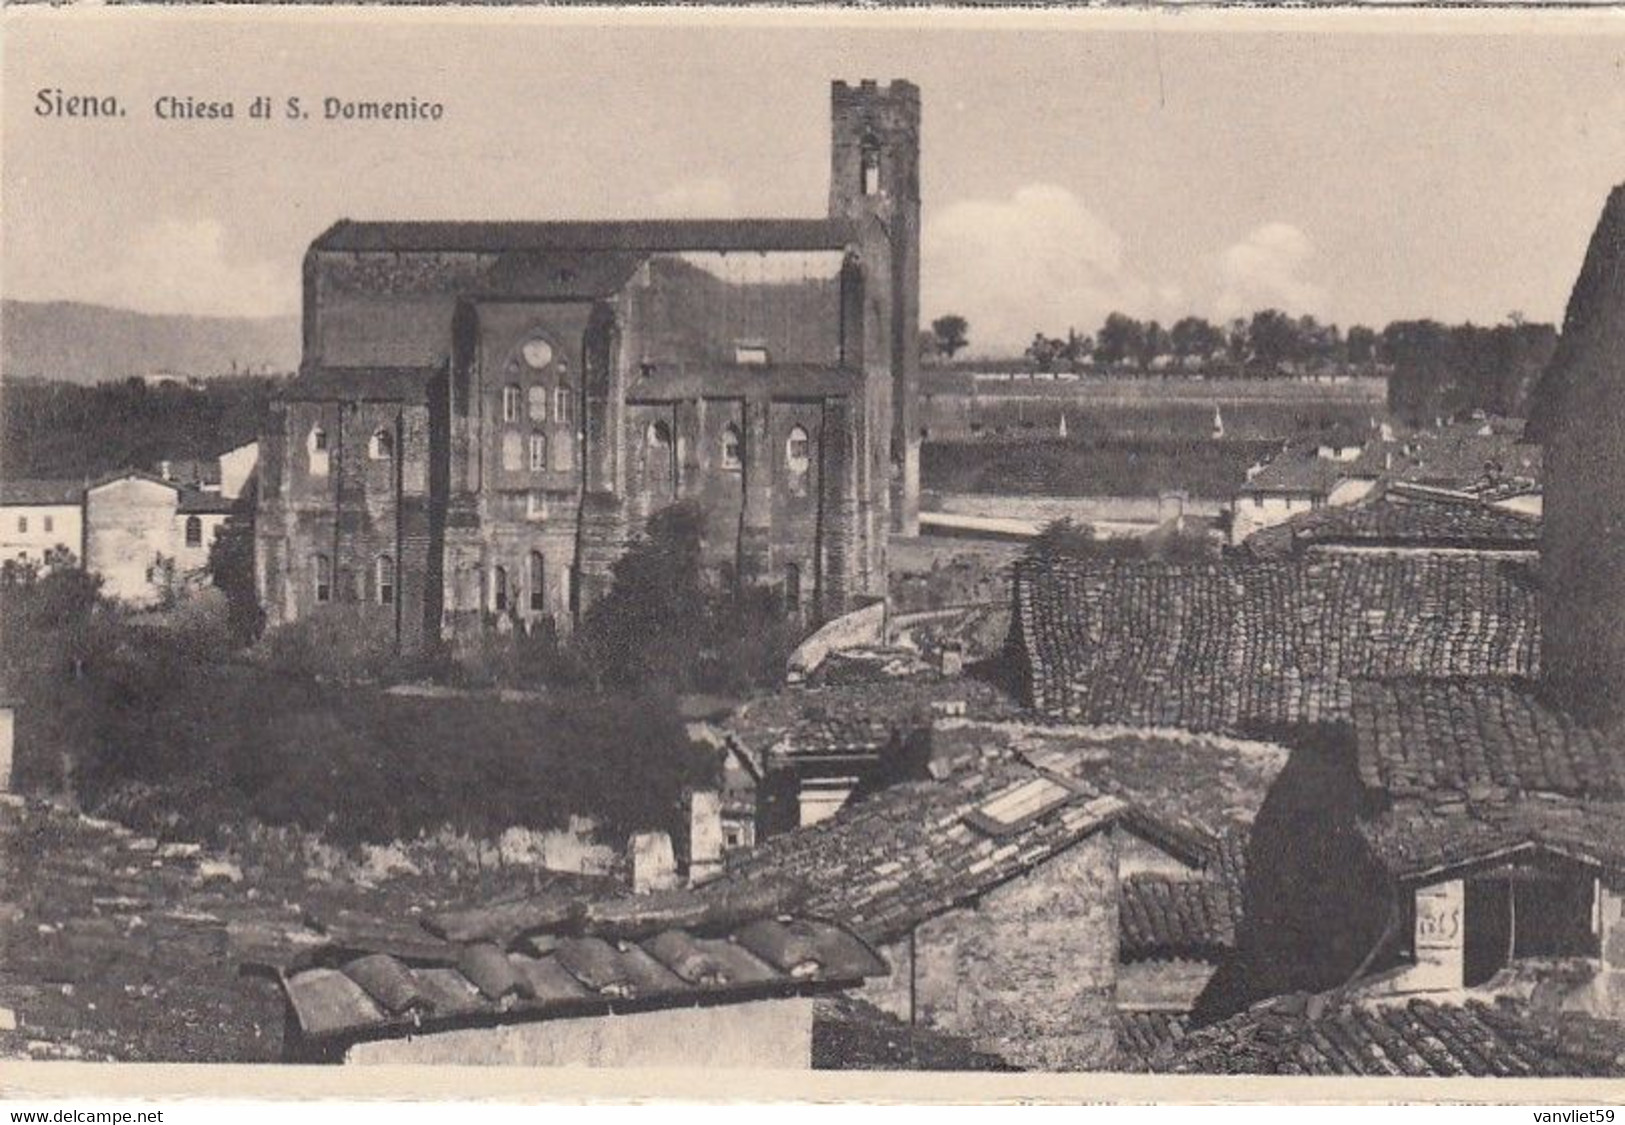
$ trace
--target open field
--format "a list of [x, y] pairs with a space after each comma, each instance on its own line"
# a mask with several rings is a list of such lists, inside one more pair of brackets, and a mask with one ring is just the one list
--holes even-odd
[[1187, 491], [1192, 498], [1228, 499], [1245, 479], [1247, 468], [1278, 445], [1272, 441], [1164, 437], [1158, 438], [1104, 437], [1048, 438], [1019, 441], [926, 442], [922, 449], [921, 470], [922, 488], [932, 492], [1081, 497], [1154, 497], [1166, 490]]

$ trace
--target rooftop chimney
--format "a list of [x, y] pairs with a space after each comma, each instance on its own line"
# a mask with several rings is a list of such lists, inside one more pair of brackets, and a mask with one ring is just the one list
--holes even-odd
[[630, 846], [632, 862], [632, 888], [636, 895], [674, 889], [678, 882], [672, 841], [666, 832], [637, 832], [631, 837]]
[[712, 789], [691, 793], [689, 800], [689, 861], [688, 878], [691, 885], [699, 885], [715, 877], [721, 872], [723, 850], [722, 809], [720, 794]]

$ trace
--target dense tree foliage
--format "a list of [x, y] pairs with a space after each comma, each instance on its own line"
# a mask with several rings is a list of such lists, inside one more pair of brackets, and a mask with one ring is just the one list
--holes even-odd
[[936, 350], [951, 358], [969, 344], [969, 323], [962, 315], [950, 314], [935, 318], [931, 323], [931, 332]]
[[1548, 324], [1510, 323], [1489, 327], [1471, 325], [1447, 326], [1431, 320], [1393, 322], [1381, 333], [1380, 348], [1393, 364], [1388, 387], [1389, 410], [1408, 422], [1419, 423], [1479, 410], [1502, 415], [1520, 415], [1527, 409], [1530, 390], [1556, 349], [1557, 331]]
[[611, 591], [589, 608], [569, 644], [598, 684], [622, 689], [732, 691], [774, 685], [782, 679], [786, 658], [801, 634], [800, 622], [787, 614], [780, 594], [766, 587], [714, 581], [702, 565], [701, 544], [703, 514], [694, 504], [684, 503], [665, 508], [650, 519], [647, 530], [614, 565]]
[[160, 460], [206, 459], [258, 437], [268, 416], [268, 404], [278, 382], [263, 378], [217, 378], [196, 389], [178, 386], [147, 387], [138, 380], [91, 386], [9, 379], [0, 398], [0, 472], [12, 478], [91, 478], [123, 468], [154, 468]]
[[222, 631], [179, 613], [162, 620], [133, 617], [99, 599], [94, 580], [71, 568], [44, 576], [8, 572], [0, 589], [0, 622], [6, 638], [0, 664], [9, 691], [20, 698], [16, 784], [30, 791], [67, 790], [92, 810], [139, 786], [185, 837], [206, 838], [249, 818], [319, 831], [335, 842], [386, 841], [446, 827], [488, 837], [514, 825], [538, 828], [563, 826], [574, 813], [595, 817], [611, 842], [638, 828], [680, 828], [680, 798], [685, 787], [715, 784], [715, 754], [688, 742], [670, 697], [661, 694], [577, 695], [503, 703], [488, 696], [402, 697], [360, 685], [327, 683], [237, 659]]

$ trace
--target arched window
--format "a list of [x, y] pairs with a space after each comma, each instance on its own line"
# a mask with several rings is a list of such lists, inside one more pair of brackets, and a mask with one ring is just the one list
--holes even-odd
[[809, 469], [811, 461], [811, 446], [809, 433], [802, 427], [798, 425], [792, 428], [786, 441], [786, 466], [794, 474], [804, 473]]
[[388, 460], [392, 458], [394, 453], [394, 442], [392, 433], [386, 428], [381, 427], [374, 432], [369, 442], [369, 457], [373, 460]]
[[531, 433], [529, 441], [529, 467], [532, 472], [546, 471], [547, 467], [548, 440], [545, 433]]
[[735, 470], [742, 468], [742, 435], [738, 426], [730, 422], [724, 428], [721, 435], [721, 464], [724, 469]]
[[529, 415], [532, 422], [542, 422], [546, 420], [548, 412], [548, 387], [539, 384], [528, 387], [527, 398]]
[[395, 600], [396, 572], [394, 560], [388, 554], [378, 556], [375, 567], [375, 584], [377, 600], [381, 605], [393, 605]]
[[332, 598], [332, 566], [330, 558], [324, 554], [317, 554], [313, 560], [312, 572], [315, 600], [319, 604], [330, 602]]
[[518, 472], [523, 470], [523, 438], [521, 434], [515, 431], [509, 431], [502, 434], [501, 449], [501, 457], [502, 469], [509, 472]]
[[518, 384], [508, 384], [503, 388], [502, 399], [502, 417], [504, 422], [515, 422], [521, 418], [523, 404], [522, 391]]
[[329, 470], [329, 445], [327, 432], [318, 425], [310, 431], [307, 440], [307, 447], [309, 471], [312, 476], [326, 476]]
[[529, 556], [528, 565], [528, 605], [531, 612], [544, 612], [546, 607], [545, 564], [543, 555], [538, 551], [532, 551]]
[[185, 545], [190, 548], [197, 548], [202, 546], [202, 526], [201, 519], [196, 516], [191, 516], [186, 519], [184, 532], [185, 538]]
[[506, 612], [509, 607], [509, 598], [508, 577], [506, 569], [500, 566], [495, 566], [492, 572], [492, 594], [491, 603], [494, 611], [498, 613]]
[[792, 613], [800, 612], [801, 606], [801, 576], [800, 567], [793, 563], [787, 565], [785, 569], [784, 592], [786, 609]]
[[873, 136], [863, 138], [860, 157], [861, 169], [861, 191], [864, 196], [876, 195], [880, 189], [880, 147], [878, 142]]
[[572, 424], [574, 415], [572, 392], [570, 387], [566, 384], [562, 384], [555, 390], [554, 414], [555, 420], [562, 424]]

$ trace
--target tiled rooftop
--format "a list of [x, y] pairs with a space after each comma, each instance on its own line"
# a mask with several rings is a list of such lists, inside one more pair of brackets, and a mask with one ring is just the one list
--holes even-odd
[[1571, 1014], [1541, 1015], [1513, 1001], [1448, 1004], [1418, 999], [1392, 1006], [1333, 1004], [1319, 1011], [1321, 998], [1298, 995], [1274, 999], [1217, 1024], [1189, 1032], [1152, 1056], [1152, 1067], [1160, 1072], [1346, 1076], [1625, 1076], [1625, 1030], [1618, 1024]]
[[281, 389], [279, 397], [292, 401], [313, 401], [335, 399], [356, 399], [420, 403], [426, 401], [430, 384], [439, 372], [435, 368], [419, 367], [314, 367], [305, 369]]
[[1015, 712], [1014, 703], [990, 686], [973, 679], [931, 677], [885, 678], [835, 684], [792, 685], [776, 693], [748, 701], [718, 724], [754, 755], [771, 765], [808, 757], [878, 757], [883, 750], [930, 726], [933, 716], [945, 708], [979, 714]]
[[[1127, 811], [1127, 803], [1080, 786], [1070, 787], [1045, 780], [1036, 770], [1014, 760], [992, 758], [943, 779], [902, 783], [878, 792], [825, 821], [774, 838], [731, 862], [725, 878], [705, 889], [711, 893], [780, 896], [811, 916], [836, 919], [870, 942], [888, 942], [906, 934], [923, 921], [976, 898], [1009, 879], [1035, 867], [1105, 827]], [[995, 816], [983, 815], [999, 801]]]
[[[874, 952], [844, 929], [827, 922], [708, 909], [686, 891], [587, 904], [535, 899], [484, 912], [499, 931], [474, 926], [456, 940], [407, 926], [372, 929], [367, 937], [339, 937], [310, 954], [311, 965], [283, 974], [282, 982], [301, 1032], [309, 1040], [371, 1038], [478, 1021], [565, 1018], [653, 1008], [722, 1003], [811, 993], [856, 984], [887, 969]], [[441, 932], [456, 931], [481, 911], [441, 921]], [[535, 927], [507, 928], [527, 912]]]
[[1595, 867], [1625, 870], [1625, 820], [1620, 803], [1587, 801], [1557, 797], [1534, 797], [1520, 800], [1478, 804], [1467, 802], [1444, 806], [1407, 801], [1361, 820], [1359, 826], [1375, 855], [1393, 877], [1408, 881], [1437, 877], [1453, 870], [1533, 852], [1559, 855]]
[[832, 219], [763, 219], [521, 222], [513, 221], [356, 221], [344, 219], [325, 231], [312, 246], [319, 251], [461, 252], [624, 250], [628, 251], [839, 250], [857, 238], [853, 224]]
[[1289, 560], [1184, 563], [1066, 558], [1024, 558], [1015, 569], [1015, 631], [1032, 704], [1053, 716], [1076, 720], [1246, 733], [1291, 724], [1342, 721], [1347, 715], [1352, 678], [1531, 676], [1537, 671], [1538, 616], [1533, 568], [1524, 562], [1449, 556], [1314, 556]]
[[1478, 499], [1410, 496], [1398, 489], [1393, 489], [1355, 505], [1319, 508], [1249, 535], [1244, 544], [1251, 555], [1264, 557], [1287, 554], [1309, 547], [1345, 546], [1366, 547], [1448, 548], [1487, 551], [1535, 551], [1539, 545], [1542, 524], [1538, 519], [1503, 510]]
[[1470, 799], [1477, 803], [1541, 792], [1607, 800], [1625, 800], [1625, 741], [1576, 723], [1572, 718], [1543, 704], [1527, 685], [1499, 682], [1356, 682], [1352, 695], [1352, 712], [1361, 781], [1397, 800], [1412, 798], [1438, 802]]
[[1193, 878], [1178, 878], [1146, 872], [1131, 875], [1120, 884], [1119, 935], [1119, 960], [1125, 962], [1159, 959], [1213, 960], [1234, 949], [1243, 914], [1248, 826], [1238, 825], [1220, 837], [1205, 868]]
[[1189, 1013], [1166, 1011], [1137, 1011], [1120, 1009], [1115, 1013], [1114, 1021], [1118, 1052], [1117, 1068], [1130, 1071], [1144, 1071], [1150, 1069], [1153, 1061], [1161, 1054], [1171, 1050], [1187, 1033], [1190, 1023]]
[[68, 506], [82, 504], [86, 481], [75, 479], [13, 479], [0, 479], [0, 505], [11, 506]]

